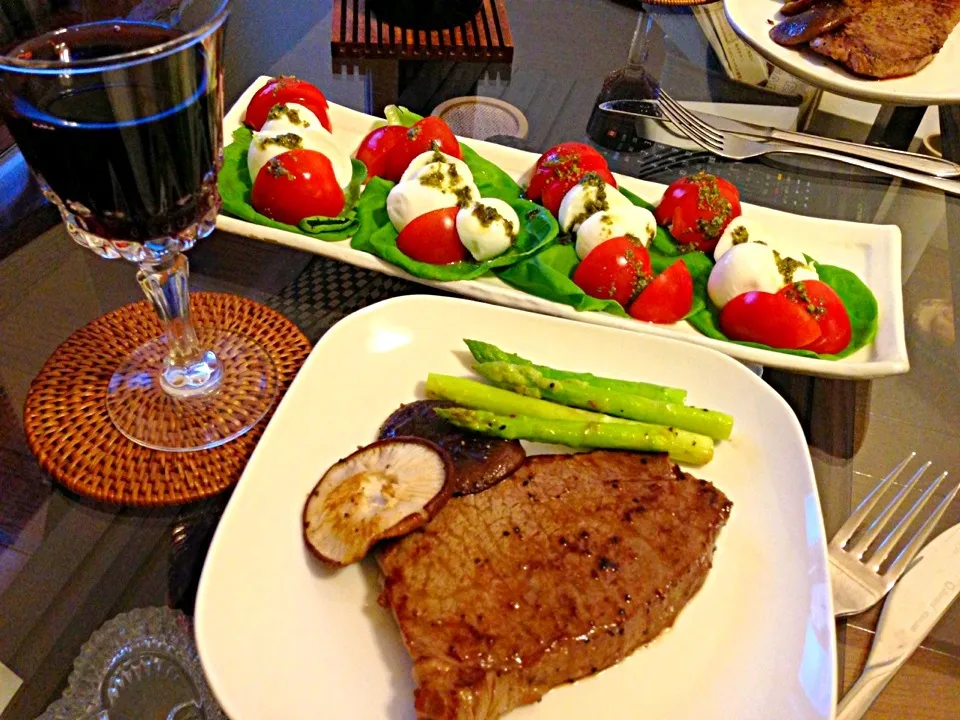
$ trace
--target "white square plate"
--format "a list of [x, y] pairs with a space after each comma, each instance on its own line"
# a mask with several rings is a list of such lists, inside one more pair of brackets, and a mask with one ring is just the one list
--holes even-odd
[[456, 299], [412, 295], [384, 302], [348, 316], [321, 338], [280, 405], [235, 490], [207, 556], [196, 603], [196, 638], [210, 686], [233, 720], [414, 718], [411, 666], [391, 614], [376, 604], [380, 575], [372, 559], [336, 572], [323, 568], [305, 549], [300, 530], [304, 499], [328, 466], [358, 446], [374, 441], [381, 423], [399, 404], [419, 398], [428, 371], [467, 375], [465, 337], [482, 339], [542, 363], [561, 368], [685, 387], [691, 403], [726, 411], [736, 418], [732, 440], [718, 444], [714, 460], [693, 473], [714, 483], [734, 502], [729, 522], [721, 532], [712, 569], [700, 591], [683, 610], [673, 628], [619, 664], [592, 677], [550, 691], [542, 702], [516, 710], [512, 718], [621, 720], [626, 717], [679, 720], [831, 720], [835, 703], [836, 651], [823, 524], [808, 450], [799, 423], [783, 399], [753, 373], [724, 355], [696, 345]]
[[[646, 323], [601, 312], [585, 312], [514, 289], [492, 274], [470, 281], [440, 282], [420, 279], [371, 254], [352, 249], [348, 240], [329, 242], [220, 215], [216, 224], [221, 230], [292, 247], [479, 300], [600, 325], [692, 342], [709, 347], [747, 362], [820, 376], [865, 379], [907, 372], [909, 368], [905, 341], [901, 281], [901, 235], [898, 227], [818, 219], [746, 204], [742, 205], [744, 214], [759, 219], [764, 226], [822, 263], [837, 265], [856, 273], [877, 297], [880, 327], [875, 342], [841, 361], [821, 360], [748, 347], [705, 337], [686, 322], [668, 326]], [[332, 103], [328, 110], [336, 140], [349, 152], [353, 152], [378, 119]], [[518, 180], [534, 165], [538, 155], [491, 143], [459, 138]], [[269, 78], [261, 77], [243, 94], [224, 119], [225, 136], [228, 142], [238, 127], [251, 97]], [[658, 202], [666, 186], [616, 174], [617, 182], [645, 199]]]

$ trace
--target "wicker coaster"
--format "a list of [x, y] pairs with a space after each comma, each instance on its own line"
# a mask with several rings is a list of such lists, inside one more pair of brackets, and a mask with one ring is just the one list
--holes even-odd
[[[184, 503], [213, 495], [233, 485], [239, 478], [274, 409], [253, 428], [235, 440], [209, 450], [181, 453], [156, 452], [129, 441], [115, 428], [106, 409], [105, 390], [115, 368], [133, 350], [162, 332], [153, 308], [145, 301], [128, 305], [106, 315], [75, 332], [53, 353], [32, 383], [26, 402], [24, 424], [29, 444], [44, 470], [73, 492], [105, 502], [139, 506], [155, 506]], [[197, 327], [211, 325], [255, 338], [273, 359], [278, 375], [278, 403], [309, 353], [311, 344], [295, 325], [279, 313], [247, 298], [222, 293], [191, 293], [191, 314]]]

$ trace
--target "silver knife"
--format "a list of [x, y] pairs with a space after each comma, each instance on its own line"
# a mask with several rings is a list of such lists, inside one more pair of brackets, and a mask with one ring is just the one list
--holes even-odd
[[[694, 110], [688, 108], [691, 112], [719, 130], [755, 138], [777, 140], [802, 146], [842, 153], [915, 171], [941, 178], [960, 178], [960, 165], [944, 159], [898, 150], [877, 147], [790, 131], [775, 129]], [[625, 99], [600, 103], [600, 109], [610, 113], [663, 120], [656, 100], [637, 100]]]
[[960, 592], [960, 523], [945, 531], [924, 547], [889, 595], [883, 607], [871, 650], [863, 673], [838, 706], [836, 720], [859, 720], [882, 690], [949, 608]]

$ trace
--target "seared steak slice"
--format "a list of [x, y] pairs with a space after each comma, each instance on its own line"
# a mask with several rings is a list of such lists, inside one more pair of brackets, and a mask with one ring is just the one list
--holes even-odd
[[552, 688], [612, 666], [673, 623], [681, 609], [702, 584], [711, 565], [714, 543], [729, 514], [732, 503], [711, 484], [680, 472], [664, 455], [598, 451], [579, 455], [544, 455], [532, 457], [512, 476], [483, 493], [453, 499], [428, 525], [384, 548], [378, 558], [385, 577], [382, 602], [392, 608], [413, 661], [417, 688], [415, 702], [419, 718], [472, 719], [495, 718], [515, 707], [536, 701]]
[[848, 4], [856, 5], [857, 15], [840, 29], [822, 35], [810, 41], [810, 47], [816, 52], [836, 59], [857, 74], [877, 78], [887, 78], [908, 75], [916, 72], [934, 58], [960, 19], [960, 0], [846, 0]]

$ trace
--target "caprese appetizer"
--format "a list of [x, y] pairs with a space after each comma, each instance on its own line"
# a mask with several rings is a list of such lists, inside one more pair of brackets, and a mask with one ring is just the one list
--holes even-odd
[[506, 253], [516, 242], [521, 224], [517, 211], [505, 200], [492, 197], [482, 197], [457, 139], [443, 120], [426, 116], [408, 127], [398, 124], [390, 124], [374, 129], [361, 142], [355, 154], [367, 167], [369, 177], [378, 177], [394, 183], [386, 198], [386, 210], [391, 224], [397, 232], [396, 246], [405, 255], [415, 261], [437, 265], [444, 265], [468, 261], [485, 262]]
[[256, 211], [278, 222], [295, 225], [310, 217], [335, 218], [344, 211], [348, 188], [353, 180], [353, 168], [350, 157], [339, 146], [331, 133], [331, 125], [327, 112], [327, 102], [322, 92], [312, 84], [290, 77], [281, 77], [268, 82], [254, 96], [246, 109], [244, 123], [253, 131], [247, 152], [247, 167], [252, 184], [250, 203]]
[[674, 323], [684, 318], [693, 306], [694, 291], [692, 278], [683, 260], [677, 260], [659, 275], [654, 276], [647, 247], [657, 232], [657, 220], [651, 211], [635, 204], [620, 191], [602, 155], [583, 143], [563, 143], [550, 149], [539, 158], [532, 171], [526, 191], [528, 199], [538, 200], [557, 217], [561, 231], [573, 235], [578, 262], [571, 279], [586, 294], [597, 299], [617, 301], [633, 318], [655, 323]]
[[777, 348], [810, 350], [819, 354], [835, 354], [845, 349], [852, 339], [852, 324], [843, 302], [831, 286], [821, 281], [815, 266], [797, 249], [786, 247], [764, 231], [757, 221], [739, 217], [729, 224], [713, 250], [716, 263], [710, 273], [706, 289], [710, 299], [719, 310], [720, 329], [730, 339], [759, 343]]
[[516, 211], [505, 201], [495, 198], [481, 198], [469, 167], [460, 159], [437, 150], [430, 150], [413, 158], [387, 196], [386, 208], [390, 221], [398, 232], [397, 247], [405, 254], [416, 261], [434, 264], [449, 264], [473, 259], [482, 262], [496, 257], [507, 251], [516, 240], [520, 224]]

